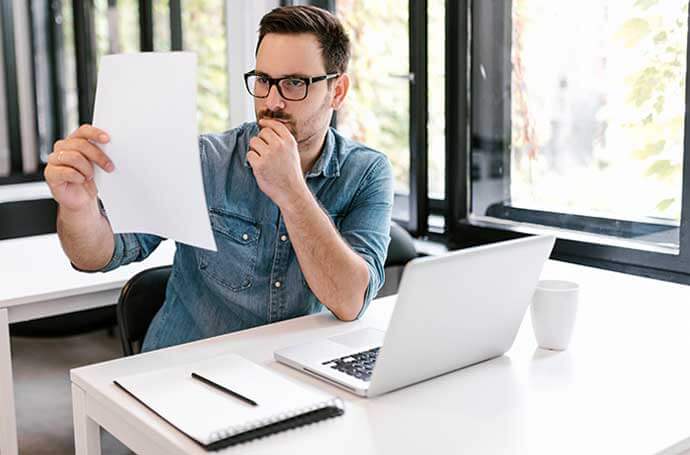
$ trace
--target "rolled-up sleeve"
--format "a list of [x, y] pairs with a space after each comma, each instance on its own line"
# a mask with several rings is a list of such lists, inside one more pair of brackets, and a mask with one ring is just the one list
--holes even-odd
[[115, 245], [113, 255], [109, 263], [99, 271], [106, 272], [130, 263], [142, 261], [154, 251], [164, 238], [150, 234], [124, 233], [126, 234], [115, 234], [114, 239]]
[[[142, 261], [152, 253], [164, 239], [164, 238], [151, 234], [131, 233], [122, 233], [120, 234], [114, 234], [114, 246], [113, 255], [109, 262], [103, 268], [95, 270], [84, 270], [77, 267], [72, 263], [72, 267], [79, 271], [88, 273], [107, 272], [129, 263]], [[103, 206], [99, 200], [99, 207], [102, 215], [107, 218], [107, 214]]]
[[376, 295], [383, 285], [385, 280], [384, 267], [387, 251], [390, 240], [390, 227], [393, 203], [393, 177], [391, 165], [385, 155], [380, 155], [367, 170], [363, 179], [353, 198], [350, 208], [340, 224], [340, 231], [341, 235], [354, 251], [366, 261], [369, 271], [369, 281], [364, 297], [364, 301], [357, 318], [362, 316], [371, 301]]

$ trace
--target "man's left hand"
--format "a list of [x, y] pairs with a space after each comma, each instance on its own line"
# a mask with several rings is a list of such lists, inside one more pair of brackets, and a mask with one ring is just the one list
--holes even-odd
[[247, 159], [252, 168], [259, 187], [278, 207], [283, 207], [303, 194], [308, 189], [302, 172], [297, 142], [287, 127], [281, 122], [275, 119], [262, 119], [258, 121], [261, 129], [258, 135], [249, 140], [249, 150], [247, 154]]

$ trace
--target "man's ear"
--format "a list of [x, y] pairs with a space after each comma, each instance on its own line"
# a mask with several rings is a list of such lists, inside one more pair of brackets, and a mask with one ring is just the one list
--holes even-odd
[[331, 107], [336, 111], [340, 109], [343, 104], [349, 89], [350, 83], [350, 79], [348, 74], [344, 73], [337, 78], [335, 82], [335, 91], [333, 99], [331, 103]]

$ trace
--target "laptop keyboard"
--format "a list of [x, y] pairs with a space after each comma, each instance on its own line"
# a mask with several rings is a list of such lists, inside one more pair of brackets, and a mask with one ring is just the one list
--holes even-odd
[[380, 348], [378, 347], [369, 350], [323, 362], [323, 365], [329, 366], [334, 369], [364, 381], [370, 381], [371, 376], [377, 357]]

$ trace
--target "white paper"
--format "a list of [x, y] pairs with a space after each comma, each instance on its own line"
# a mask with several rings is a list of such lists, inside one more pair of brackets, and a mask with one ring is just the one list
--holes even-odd
[[108, 55], [101, 59], [94, 110], [93, 125], [110, 134], [110, 143], [99, 145], [115, 164], [115, 171], [109, 174], [96, 166], [95, 181], [114, 232], [150, 233], [190, 245], [217, 251], [210, 224], [204, 190], [198, 141], [196, 103], [196, 55], [187, 52]]

